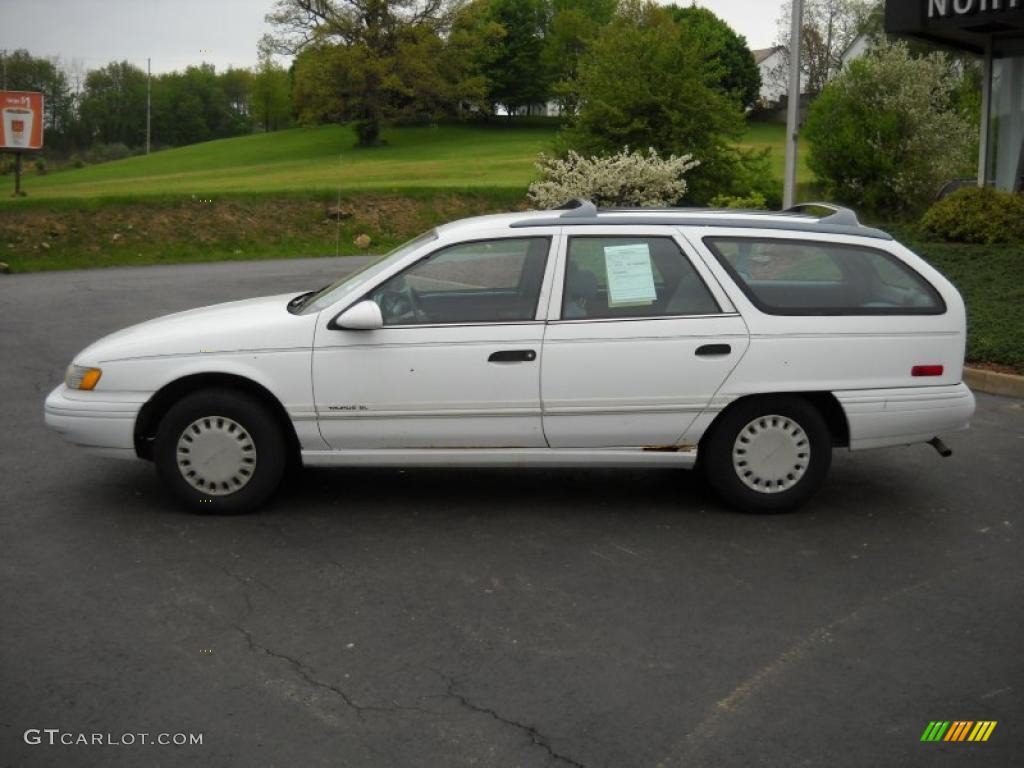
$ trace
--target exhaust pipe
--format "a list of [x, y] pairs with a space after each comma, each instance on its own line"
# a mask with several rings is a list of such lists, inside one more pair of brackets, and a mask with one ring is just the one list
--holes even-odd
[[934, 448], [941, 457], [946, 458], [951, 457], [953, 453], [937, 435], [927, 442]]

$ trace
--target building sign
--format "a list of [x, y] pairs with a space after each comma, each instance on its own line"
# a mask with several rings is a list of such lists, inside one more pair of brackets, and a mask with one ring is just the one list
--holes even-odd
[[1019, 55], [1024, 45], [1024, 0], [885, 0], [885, 31], [890, 34], [907, 36], [930, 43], [983, 55], [989, 46], [994, 56]]
[[0, 150], [37, 150], [43, 147], [43, 94], [36, 92], [12, 91], [0, 91]]
[[1020, 0], [928, 0], [928, 18], [945, 18], [957, 16], [963, 16], [976, 13], [995, 12], [1024, 8], [1024, 1]]

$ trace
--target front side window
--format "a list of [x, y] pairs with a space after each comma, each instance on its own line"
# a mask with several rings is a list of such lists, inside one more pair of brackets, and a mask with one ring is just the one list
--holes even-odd
[[535, 318], [550, 245], [550, 237], [474, 241], [450, 246], [437, 251], [374, 289], [367, 297], [379, 304], [385, 325], [459, 324], [530, 321]]
[[570, 238], [567, 255], [561, 318], [565, 320], [659, 317], [716, 314], [721, 311], [716, 301], [688, 259], [671, 238], [663, 237], [580, 236]]
[[892, 255], [879, 250], [859, 246], [774, 239], [708, 237], [704, 242], [752, 302], [764, 313], [782, 315], [864, 315], [943, 314], [945, 305], [935, 288], [910, 267]]

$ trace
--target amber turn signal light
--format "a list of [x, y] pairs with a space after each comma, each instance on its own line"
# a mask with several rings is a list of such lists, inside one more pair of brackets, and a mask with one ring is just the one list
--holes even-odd
[[65, 378], [66, 386], [71, 389], [82, 390], [93, 390], [100, 379], [102, 374], [101, 369], [74, 365], [68, 368]]

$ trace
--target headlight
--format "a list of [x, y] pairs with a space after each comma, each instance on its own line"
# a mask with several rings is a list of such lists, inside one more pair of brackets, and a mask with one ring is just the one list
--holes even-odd
[[74, 365], [68, 367], [65, 377], [65, 383], [68, 388], [80, 390], [90, 390], [94, 389], [102, 374], [101, 369]]

